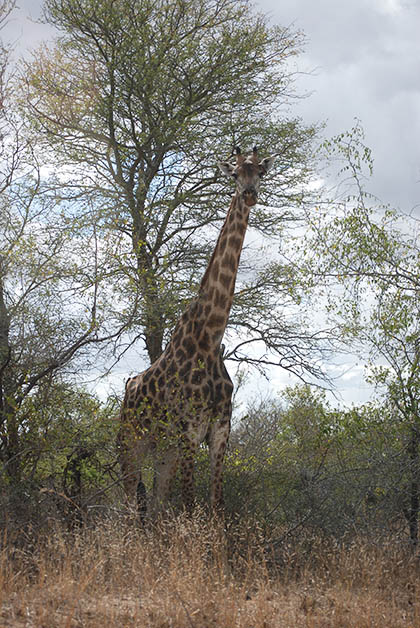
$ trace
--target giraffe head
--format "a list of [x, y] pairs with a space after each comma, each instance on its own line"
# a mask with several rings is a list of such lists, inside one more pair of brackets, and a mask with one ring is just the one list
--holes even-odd
[[261, 178], [266, 174], [271, 167], [275, 159], [275, 155], [259, 161], [257, 148], [255, 146], [250, 156], [243, 156], [239, 147], [236, 147], [236, 163], [222, 162], [217, 165], [225, 176], [232, 176], [236, 181], [237, 192], [242, 198], [246, 205], [251, 206], [255, 205], [257, 201], [260, 182]]

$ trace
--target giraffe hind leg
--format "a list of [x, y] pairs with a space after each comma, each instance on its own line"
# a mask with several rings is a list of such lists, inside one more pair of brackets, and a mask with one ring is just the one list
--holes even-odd
[[223, 462], [230, 431], [230, 423], [231, 411], [230, 406], [225, 410], [225, 417], [211, 426], [208, 435], [208, 443], [210, 455], [211, 476], [210, 495], [210, 502], [213, 512], [218, 513], [222, 513], [224, 509], [223, 488]]
[[195, 457], [197, 448], [193, 443], [182, 446], [182, 453], [181, 467], [182, 473], [182, 499], [185, 510], [188, 514], [192, 514], [195, 503], [195, 493], [194, 470]]
[[146, 489], [141, 477], [141, 463], [147, 452], [147, 443], [141, 439], [133, 439], [128, 438], [121, 428], [118, 438], [119, 452], [119, 459], [122, 475], [122, 480], [127, 503], [130, 508], [137, 510], [142, 520], [146, 517], [147, 507]]
[[146, 487], [140, 477], [137, 484], [136, 492], [137, 502], [137, 507], [141, 521], [144, 522], [146, 518], [147, 512], [147, 500]]

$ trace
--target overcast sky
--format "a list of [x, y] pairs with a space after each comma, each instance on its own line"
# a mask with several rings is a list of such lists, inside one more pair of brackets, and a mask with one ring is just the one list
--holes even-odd
[[[374, 161], [374, 175], [369, 189], [383, 201], [408, 212], [414, 209], [420, 215], [420, 0], [290, 0], [259, 0], [255, 3], [258, 10], [269, 15], [273, 22], [304, 31], [306, 38], [305, 51], [298, 60], [298, 69], [303, 72], [296, 85], [298, 92], [311, 93], [309, 97], [296, 103], [293, 113], [300, 116], [308, 123], [324, 121], [326, 125], [325, 135], [329, 136], [352, 128], [355, 118], [360, 120], [365, 131], [367, 145], [372, 149]], [[7, 40], [13, 39], [22, 51], [35, 47], [44, 39], [51, 37], [51, 30], [45, 25], [36, 24], [30, 19], [39, 17], [42, 1], [38, 0], [19, 0], [20, 9], [9, 23]], [[344, 401], [363, 401], [369, 393], [360, 380], [360, 368], [356, 367], [343, 378], [340, 388]], [[277, 386], [289, 382], [280, 372], [275, 378]]]
[[326, 132], [331, 135], [352, 127], [355, 118], [360, 119], [366, 134], [366, 142], [373, 151], [374, 167], [373, 191], [382, 199], [408, 212], [420, 204], [420, 2], [416, 0], [335, 0], [260, 0], [256, 3], [262, 11], [270, 14], [273, 21], [303, 30], [307, 37], [306, 50], [298, 62], [301, 70], [313, 71], [312, 76], [303, 76], [298, 84], [313, 94], [299, 105], [298, 109], [306, 121], [326, 120], [327, 124]]
[[[311, 93], [309, 97], [297, 103], [294, 110], [308, 122], [323, 121], [327, 122], [326, 135], [332, 135], [351, 128], [356, 117], [360, 120], [365, 130], [367, 143], [373, 151], [374, 171], [371, 190], [384, 202], [388, 202], [408, 212], [420, 204], [420, 0], [317, 0], [257, 0], [256, 8], [269, 16], [273, 22], [303, 31], [306, 36], [306, 49], [298, 61], [299, 69], [304, 72], [297, 82], [297, 91]], [[17, 41], [22, 49], [34, 47], [44, 38], [51, 36], [47, 26], [34, 23], [29, 19], [39, 17], [42, 0], [18, 0], [20, 9], [8, 25], [9, 37]]]

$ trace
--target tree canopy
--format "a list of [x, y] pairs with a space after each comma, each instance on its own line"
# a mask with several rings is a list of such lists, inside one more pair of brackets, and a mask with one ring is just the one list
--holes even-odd
[[[287, 218], [297, 218], [310, 195], [307, 185], [313, 174], [315, 129], [288, 115], [294, 76], [289, 61], [298, 53], [304, 37], [286, 28], [269, 26], [265, 17], [254, 12], [250, 3], [230, 0], [146, 1], [47, 0], [45, 17], [62, 32], [54, 46], [39, 50], [34, 60], [26, 65], [22, 78], [24, 107], [44, 156], [55, 163], [57, 180], [50, 182], [52, 193], [80, 217], [86, 210], [87, 197], [99, 237], [113, 243], [113, 254], [102, 260], [121, 322], [130, 316], [131, 340], [142, 340], [151, 362], [159, 356], [180, 311], [198, 285], [232, 192], [217, 175], [216, 163], [236, 145], [250, 147], [256, 143], [262, 151], [279, 154], [273, 177], [265, 183], [261, 204], [251, 219], [251, 227], [277, 244]], [[317, 358], [324, 338], [304, 331], [297, 316], [288, 319], [284, 309], [299, 300], [298, 291], [279, 256], [266, 256], [267, 264], [247, 266], [246, 256], [231, 320], [235, 332], [229, 356], [240, 361], [248, 358], [238, 347], [255, 343], [254, 364], [279, 363], [295, 372], [320, 372]]]

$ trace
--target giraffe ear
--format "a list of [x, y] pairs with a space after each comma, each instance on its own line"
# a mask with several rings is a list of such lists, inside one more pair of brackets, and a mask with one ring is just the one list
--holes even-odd
[[259, 165], [263, 174], [266, 174], [271, 168], [273, 164], [276, 157], [276, 155], [272, 155], [272, 156], [266, 158], [261, 161]]
[[235, 168], [235, 166], [228, 162], [218, 162], [218, 166], [220, 170], [225, 176], [229, 177], [233, 175], [233, 172]]

